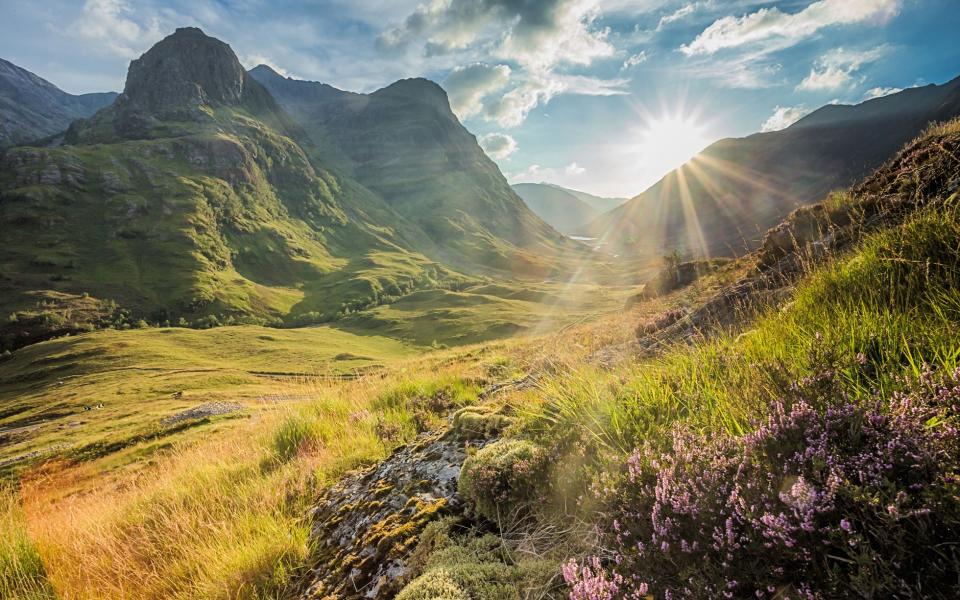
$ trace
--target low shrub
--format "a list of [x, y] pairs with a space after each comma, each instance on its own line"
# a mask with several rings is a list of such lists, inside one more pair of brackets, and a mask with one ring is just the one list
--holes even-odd
[[859, 403], [832, 394], [833, 372], [803, 381], [793, 397], [775, 404], [768, 419], [753, 432], [743, 436], [722, 435], [706, 436], [681, 428], [675, 429], [670, 453], [647, 447], [636, 450], [627, 460], [625, 477], [610, 500], [606, 538], [612, 550], [612, 560], [603, 562], [597, 557], [567, 564], [563, 571], [573, 600], [644, 597], [648, 593], [658, 598], [779, 598], [897, 597], [956, 598], [960, 592], [960, 501], [960, 435], [956, 426], [960, 402], [960, 370], [937, 382], [927, 369], [918, 381], [886, 399]]
[[545, 485], [547, 466], [547, 454], [543, 448], [529, 441], [520, 439], [503, 439], [482, 448], [464, 461], [457, 490], [467, 501], [477, 515], [498, 524], [527, 510], [530, 502], [536, 499]]
[[515, 419], [511, 417], [481, 406], [463, 408], [454, 413], [452, 427], [459, 438], [465, 440], [485, 440], [496, 436], [513, 423]]

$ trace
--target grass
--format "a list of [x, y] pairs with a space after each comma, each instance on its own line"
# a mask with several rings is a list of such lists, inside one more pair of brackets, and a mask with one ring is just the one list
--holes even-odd
[[[348, 383], [306, 382], [290, 389], [292, 395], [309, 398], [262, 414], [205, 441], [181, 442], [132, 470], [103, 470], [103, 464], [49, 464], [24, 475], [22, 497], [27, 524], [52, 586], [62, 598], [281, 598], [306, 558], [309, 523], [303, 518], [315, 491], [349, 469], [375, 461], [415, 433], [405, 427], [411, 420], [407, 405], [395, 402], [392, 411], [377, 412], [383, 378], [372, 375]], [[384, 437], [384, 423], [395, 425], [396, 436]], [[397, 386], [416, 385], [408, 374]], [[428, 371], [425, 380], [439, 375]]]
[[42, 600], [56, 598], [46, 576], [45, 568], [36, 546], [29, 534], [21, 507], [15, 493], [8, 489], [0, 489], [0, 598], [23, 600]]
[[[44, 342], [20, 350], [0, 363], [0, 395], [4, 400], [0, 429], [7, 437], [0, 461], [39, 452], [45, 457], [70, 453], [112, 461], [115, 467], [137, 462], [176, 439], [201, 437], [237, 424], [236, 414], [185, 423], [178, 428], [161, 426], [161, 420], [185, 409], [211, 402], [228, 401], [245, 407], [238, 415], [248, 417], [279, 404], [304, 399], [290, 393], [291, 381], [349, 377], [417, 353], [416, 349], [397, 341], [375, 336], [359, 336], [326, 327], [304, 328], [296, 331], [249, 326], [241, 326], [199, 330], [172, 328], [96, 332]], [[22, 468], [28, 461], [7, 465], [6, 470]]]
[[[887, 395], [928, 366], [948, 371], [960, 365], [960, 206], [954, 197], [919, 209], [806, 272], [783, 305], [770, 306], [728, 330], [678, 341], [645, 358], [635, 358], [633, 325], [674, 307], [698, 307], [729, 279], [752, 268], [743, 261], [660, 299], [638, 303], [629, 311], [597, 316], [620, 299], [620, 290], [601, 298], [590, 288], [497, 284], [419, 293], [373, 311], [381, 321], [348, 320], [343, 331], [327, 327], [284, 330], [245, 326], [207, 330], [159, 329], [96, 332], [27, 347], [3, 362], [4, 426], [19, 425], [12, 449], [21, 452], [67, 441], [75, 448], [106, 441], [104, 455], [70, 455], [17, 472], [19, 501], [4, 504], [3, 527], [11, 532], [0, 547], [0, 564], [17, 565], [3, 582], [10, 597], [53, 590], [63, 598], [285, 598], [308, 557], [309, 522], [304, 518], [314, 493], [352, 468], [376, 461], [423, 430], [445, 427], [450, 411], [481, 402], [509, 417], [505, 442], [544, 451], [550, 459], [537, 481], [534, 519], [498, 534], [435, 531], [439, 550], [417, 549], [419, 571], [406, 597], [463, 596], [473, 590], [547, 589], [558, 547], [568, 556], [595, 551], [589, 525], [597, 520], [590, 487], [614, 485], [623, 460], [639, 445], [667, 450], [675, 427], [740, 435], [751, 431], [773, 402], [794, 390], [791, 384], [830, 365], [836, 371], [837, 393], [856, 401]], [[544, 314], [545, 332], [532, 321], [527, 335], [469, 345], [500, 319], [510, 320], [545, 305], [570, 313], [563, 328]], [[229, 400], [244, 404], [243, 418], [229, 415], [188, 423], [183, 431], [156, 430], [158, 419], [205, 400]], [[423, 353], [435, 334], [460, 346]], [[77, 416], [77, 407], [105, 397], [105, 408]], [[494, 382], [512, 384], [486, 398], [481, 389]], [[510, 581], [505, 587], [476, 575], [481, 572]], [[482, 502], [487, 485], [473, 485], [470, 491]], [[442, 299], [454, 316], [435, 313]], [[847, 196], [832, 208], [857, 204]], [[384, 334], [418, 341], [406, 345]], [[75, 434], [65, 427], [83, 420]]]

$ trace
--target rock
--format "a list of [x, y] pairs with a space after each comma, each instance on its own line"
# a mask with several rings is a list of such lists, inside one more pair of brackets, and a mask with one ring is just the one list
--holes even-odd
[[189, 420], [200, 419], [220, 415], [229, 414], [243, 410], [243, 406], [239, 404], [226, 402], [208, 402], [161, 419], [161, 424], [166, 426], [177, 424]]
[[127, 189], [127, 186], [123, 182], [118, 174], [112, 171], [104, 170], [101, 173], [101, 183], [104, 193], [111, 195], [117, 194]]
[[61, 173], [59, 167], [54, 163], [48, 163], [40, 173], [38, 177], [38, 183], [45, 185], [57, 185], [61, 183]]
[[444, 515], [461, 512], [464, 507], [457, 488], [461, 467], [467, 455], [467, 443], [449, 431], [446, 435], [424, 434], [412, 443], [399, 449], [378, 465], [348, 476], [324, 492], [311, 514], [314, 523], [311, 534], [311, 565], [301, 598], [306, 599], [333, 598], [358, 598], [379, 599], [392, 598], [400, 589], [408, 570], [406, 559], [426, 525]]

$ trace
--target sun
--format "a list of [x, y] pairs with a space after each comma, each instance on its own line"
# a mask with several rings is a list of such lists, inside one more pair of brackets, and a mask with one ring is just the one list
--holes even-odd
[[661, 176], [680, 166], [706, 147], [709, 143], [703, 126], [690, 117], [666, 115], [661, 117], [649, 119], [640, 133], [638, 150], [644, 163], [645, 170]]

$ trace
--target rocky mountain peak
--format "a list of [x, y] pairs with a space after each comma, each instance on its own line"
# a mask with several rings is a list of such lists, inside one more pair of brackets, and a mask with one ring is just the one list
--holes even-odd
[[154, 114], [180, 109], [213, 104], [237, 105], [243, 101], [248, 78], [243, 67], [228, 44], [207, 35], [199, 28], [187, 27], [179, 29], [159, 42], [139, 58], [130, 63], [124, 95], [130, 104]]

